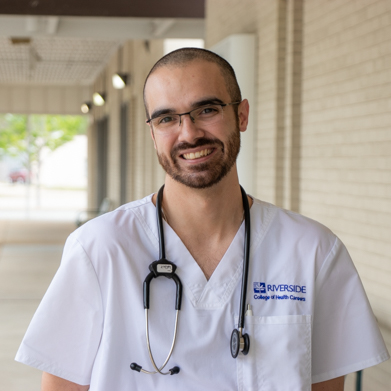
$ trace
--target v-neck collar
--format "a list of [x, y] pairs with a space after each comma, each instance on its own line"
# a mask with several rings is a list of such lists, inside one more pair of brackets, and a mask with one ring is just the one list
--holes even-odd
[[173, 229], [166, 223], [164, 223], [165, 236], [166, 240], [166, 255], [168, 259], [175, 263], [178, 267], [177, 272], [181, 279], [188, 296], [193, 306], [197, 308], [210, 309], [220, 308], [226, 303], [232, 293], [240, 278], [243, 259], [244, 225], [242, 224], [236, 234], [226, 252], [216, 267], [209, 280], [207, 280], [203, 272], [196, 261]]
[[[198, 264], [174, 230], [163, 220], [165, 240], [166, 258], [177, 265], [177, 273], [182, 282], [184, 293], [189, 299], [193, 306], [198, 309], [215, 309], [222, 308], [231, 297], [242, 276], [244, 249], [244, 237], [245, 229], [243, 221], [230, 245], [208, 281]], [[272, 219], [270, 205], [253, 198], [253, 204], [250, 210], [251, 226], [250, 259], [250, 267], [252, 262], [251, 254], [262, 240]], [[152, 201], [152, 194], [146, 200], [146, 210], [142, 211], [137, 208], [136, 213], [142, 221], [153, 244], [158, 248], [158, 234], [156, 220], [156, 208]]]

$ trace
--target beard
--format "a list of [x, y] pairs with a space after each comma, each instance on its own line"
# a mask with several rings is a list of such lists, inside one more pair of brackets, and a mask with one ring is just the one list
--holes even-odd
[[[217, 139], [200, 138], [193, 144], [183, 142], [177, 145], [171, 150], [170, 159], [165, 155], [157, 153], [159, 163], [168, 175], [178, 182], [193, 189], [203, 189], [211, 187], [219, 182], [229, 173], [236, 161], [240, 148], [240, 132], [238, 126], [230, 136], [225, 145], [221, 140]], [[210, 161], [193, 165], [185, 170], [181, 167], [178, 161], [181, 150], [196, 148], [205, 145], [209, 147], [221, 148], [223, 155], [221, 160], [216, 162], [213, 158]]]

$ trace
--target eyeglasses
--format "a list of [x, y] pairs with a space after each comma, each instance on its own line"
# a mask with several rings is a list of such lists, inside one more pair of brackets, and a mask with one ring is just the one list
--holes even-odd
[[223, 118], [223, 108], [230, 105], [236, 105], [242, 102], [230, 102], [232, 103], [212, 104], [205, 105], [185, 113], [179, 114], [164, 114], [147, 120], [146, 123], [152, 125], [154, 129], [161, 131], [170, 131], [175, 129], [181, 125], [181, 117], [185, 115], [189, 115], [191, 121], [199, 126], [208, 126], [218, 122]]

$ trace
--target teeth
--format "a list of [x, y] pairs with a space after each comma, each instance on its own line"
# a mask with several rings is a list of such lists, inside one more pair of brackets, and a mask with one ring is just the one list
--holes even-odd
[[187, 160], [197, 159], [202, 157], [205, 156], [209, 155], [212, 151], [211, 149], [206, 149], [195, 153], [191, 153], [185, 154], [182, 156]]

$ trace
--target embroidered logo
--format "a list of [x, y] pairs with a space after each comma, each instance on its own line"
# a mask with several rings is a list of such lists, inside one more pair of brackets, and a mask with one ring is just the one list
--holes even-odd
[[253, 282], [254, 299], [267, 301], [270, 300], [285, 300], [306, 301], [305, 295], [307, 292], [307, 287], [304, 285], [299, 285], [277, 284], [279, 285], [271, 284], [267, 284], [264, 282]]
[[262, 282], [254, 282], [253, 285], [254, 293], [258, 294], [261, 293], [266, 293], [266, 283]]

